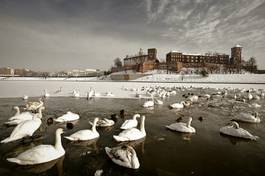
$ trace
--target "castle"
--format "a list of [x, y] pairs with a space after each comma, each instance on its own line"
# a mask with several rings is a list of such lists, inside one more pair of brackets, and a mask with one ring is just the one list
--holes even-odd
[[133, 56], [126, 56], [123, 60], [124, 63], [122, 68], [113, 68], [112, 70], [113, 72], [117, 71], [126, 70], [132, 70], [143, 73], [151, 70], [158, 69], [166, 70], [169, 72], [176, 72], [176, 73], [180, 72], [184, 69], [187, 68], [204, 69], [211, 73], [240, 73], [244, 65], [242, 61], [242, 46], [238, 45], [231, 48], [231, 57], [226, 54], [213, 53], [199, 54], [190, 54], [177, 51], [171, 51], [166, 54], [166, 62], [160, 62], [157, 56], [157, 48], [151, 48], [147, 50], [147, 54], [143, 53], [142, 48], [137, 55]]

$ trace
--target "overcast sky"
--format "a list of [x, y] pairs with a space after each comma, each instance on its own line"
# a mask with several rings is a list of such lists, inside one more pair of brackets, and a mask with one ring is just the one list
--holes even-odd
[[112, 65], [115, 58], [135, 54], [142, 48], [145, 52], [147, 48], [157, 47], [160, 60], [165, 59], [165, 54], [171, 50], [193, 53], [202, 53], [213, 51], [230, 54], [230, 48], [236, 44], [243, 45], [243, 56], [246, 60], [251, 56], [256, 57], [260, 69], [265, 69], [265, 0], [0, 0], [0, 66], [23, 67], [35, 70], [52, 71], [91, 68], [107, 69]]

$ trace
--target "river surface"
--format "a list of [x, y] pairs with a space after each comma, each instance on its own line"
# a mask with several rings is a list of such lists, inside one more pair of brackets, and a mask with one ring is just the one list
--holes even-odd
[[[35, 134], [37, 137], [32, 141], [28, 139], [5, 144], [0, 144], [0, 175], [16, 176], [39, 175], [45, 176], [52, 175], [67, 175], [71, 176], [90, 175], [94, 175], [95, 171], [101, 169], [104, 171], [103, 175], [119, 176], [140, 175], [164, 176], [183, 175], [231, 175], [235, 176], [254, 175], [264, 175], [265, 171], [265, 124], [264, 120], [259, 124], [252, 124], [240, 123], [240, 126], [246, 129], [253, 134], [260, 137], [257, 142], [238, 139], [220, 135], [219, 128], [225, 125], [239, 112], [254, 112], [254, 109], [249, 107], [247, 103], [237, 102], [227, 99], [204, 100], [187, 108], [180, 111], [171, 110], [167, 107], [172, 103], [184, 100], [183, 94], [188, 93], [184, 91], [164, 100], [164, 105], [157, 106], [153, 109], [146, 109], [141, 106], [145, 100], [135, 99], [116, 99], [96, 98], [88, 101], [84, 98], [58, 97], [52, 97], [45, 100], [45, 108], [42, 127]], [[114, 113], [118, 115], [121, 109], [125, 109], [125, 119], [130, 119], [136, 112], [146, 116], [146, 129], [147, 135], [145, 139], [132, 144], [136, 150], [140, 163], [140, 168], [137, 170], [126, 169], [116, 165], [105, 154], [104, 147], [108, 146], [113, 147], [119, 144], [113, 140], [112, 136], [120, 132], [119, 128], [124, 119], [118, 119], [117, 123], [112, 128], [98, 128], [101, 137], [96, 141], [82, 142], [75, 143], [70, 142], [63, 138], [62, 142], [66, 152], [65, 157], [56, 161], [34, 167], [20, 167], [6, 161], [6, 158], [13, 157], [30, 148], [40, 144], [54, 144], [54, 134], [56, 129], [60, 127], [66, 129], [63, 135], [69, 135], [81, 129], [92, 128], [88, 121], [92, 121], [95, 117], [109, 117]], [[20, 98], [0, 98], [0, 138], [1, 140], [10, 135], [13, 128], [4, 126], [3, 123], [16, 112], [11, 109], [17, 105], [22, 106], [26, 103]], [[192, 125], [196, 130], [196, 134], [191, 135], [174, 132], [166, 129], [165, 126], [175, 122], [181, 115], [185, 122], [189, 116], [193, 117]], [[46, 125], [47, 118], [55, 118], [63, 114], [68, 111], [70, 111], [80, 114], [80, 120], [75, 123], [73, 129], [67, 129], [65, 124], [58, 124]], [[265, 99], [255, 101], [263, 106], [256, 110], [264, 118], [264, 113]], [[191, 92], [195, 94], [211, 93], [216, 90], [193, 89]], [[202, 116], [203, 122], [197, 119]], [[33, 98], [29, 100], [37, 100], [37, 98]]]

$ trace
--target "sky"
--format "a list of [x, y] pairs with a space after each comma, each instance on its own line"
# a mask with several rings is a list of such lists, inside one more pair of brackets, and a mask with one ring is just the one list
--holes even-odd
[[216, 52], [230, 54], [233, 46], [239, 44], [243, 46], [243, 57], [246, 61], [251, 55], [256, 58], [259, 69], [265, 69], [265, 0], [0, 0], [0, 67], [6, 66], [44, 71], [54, 71], [91, 68], [108, 69], [113, 65], [113, 60], [118, 57], [123, 58], [127, 55], [135, 55], [141, 47], [145, 53], [148, 48], [157, 48], [160, 61], [165, 59], [165, 54], [172, 50], [189, 53], [197, 53]]

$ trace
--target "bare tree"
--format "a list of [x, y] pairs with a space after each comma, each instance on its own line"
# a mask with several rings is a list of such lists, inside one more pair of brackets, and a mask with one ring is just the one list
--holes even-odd
[[114, 61], [114, 63], [115, 67], [119, 68], [122, 67], [122, 62], [120, 58], [116, 58]]

